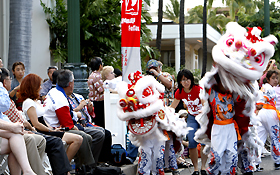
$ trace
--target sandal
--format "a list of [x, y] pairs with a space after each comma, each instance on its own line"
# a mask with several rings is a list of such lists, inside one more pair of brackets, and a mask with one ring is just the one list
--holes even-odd
[[182, 162], [178, 164], [178, 168], [189, 168], [191, 166], [186, 162]]
[[193, 167], [193, 164], [186, 161], [185, 163], [187, 163], [189, 167]]
[[176, 170], [174, 171], [172, 171], [172, 175], [180, 175], [180, 172]]

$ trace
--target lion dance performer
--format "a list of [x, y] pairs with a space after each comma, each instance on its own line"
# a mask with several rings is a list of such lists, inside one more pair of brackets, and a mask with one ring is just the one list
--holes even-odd
[[[204, 88], [199, 97], [203, 100], [202, 112], [197, 116], [197, 120], [201, 127], [195, 134], [195, 138], [198, 142], [205, 143], [210, 148], [210, 158], [209, 167], [207, 170], [209, 174], [235, 174], [238, 160], [237, 145], [238, 135], [248, 151], [248, 155], [252, 152], [256, 152], [258, 146], [256, 142], [248, 128], [250, 122], [255, 123], [255, 101], [257, 97], [258, 91], [256, 80], [260, 78], [274, 52], [274, 46], [277, 42], [277, 38], [271, 35], [264, 38], [260, 38], [261, 28], [257, 27], [246, 29], [234, 22], [229, 22], [226, 27], [226, 32], [214, 47], [212, 53], [213, 59], [215, 63], [211, 71], [206, 73], [204, 77], [200, 82], [200, 86]], [[252, 174], [253, 170], [253, 166], [249, 159], [243, 158], [241, 166], [244, 174]]]
[[[139, 147], [140, 156], [138, 173], [141, 174], [150, 175], [150, 173], [155, 174], [163, 175], [165, 166], [174, 170], [178, 169], [177, 168], [175, 153], [176, 146], [173, 146], [173, 141], [179, 140], [187, 134], [188, 130], [185, 121], [180, 118], [178, 114], [175, 114], [174, 109], [165, 106], [163, 99], [165, 87], [157, 81], [153, 76], [142, 76], [138, 70], [136, 73], [129, 74], [128, 79], [132, 82], [128, 84], [124, 82], [119, 83], [117, 89], [120, 99], [118, 105], [118, 116], [120, 120], [127, 121], [129, 132], [129, 138], [134, 145]], [[175, 133], [170, 136], [170, 132]]]

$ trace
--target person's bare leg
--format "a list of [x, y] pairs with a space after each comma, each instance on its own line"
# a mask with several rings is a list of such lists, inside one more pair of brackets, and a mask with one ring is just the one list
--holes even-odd
[[11, 151], [9, 146], [8, 139], [4, 138], [2, 138], [1, 145], [1, 154], [9, 154], [8, 157], [8, 166], [10, 170], [10, 174], [16, 175], [20, 175], [21, 173], [21, 168], [12, 152]]
[[[31, 168], [27, 157], [26, 149], [24, 139], [22, 135], [18, 134], [11, 133], [10, 131], [4, 130], [0, 130], [0, 137], [8, 139], [8, 146], [6, 147], [10, 148], [10, 152], [12, 152], [21, 168], [23, 172], [23, 175], [36, 175]], [[1, 150], [1, 154], [6, 154], [9, 153], [4, 151], [9, 151], [8, 149], [4, 150], [5, 149]], [[4, 144], [6, 144], [5, 141]], [[2, 140], [3, 142], [3, 139]], [[1, 145], [2, 147], [2, 144]]]
[[203, 150], [205, 146], [201, 146], [201, 151], [200, 149], [201, 157], [201, 170], [206, 170], [206, 164], [208, 157], [208, 155], [205, 155], [203, 152]]
[[189, 148], [190, 156], [192, 163], [194, 167], [194, 171], [198, 171], [198, 153], [197, 148]]
[[71, 161], [76, 154], [80, 147], [82, 143], [83, 139], [83, 137], [79, 135], [70, 133], [64, 133], [64, 137], [63, 135], [62, 140], [66, 142], [69, 145], [66, 152], [69, 162], [71, 162]]
[[21, 168], [19, 164], [16, 159], [16, 158], [12, 152], [11, 152], [8, 157], [8, 165], [10, 172], [11, 175], [21, 175]]

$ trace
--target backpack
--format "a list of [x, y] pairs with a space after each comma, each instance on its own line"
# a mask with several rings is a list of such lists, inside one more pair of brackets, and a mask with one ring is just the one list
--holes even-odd
[[112, 166], [106, 167], [97, 166], [95, 169], [95, 170], [94, 174], [99, 175], [123, 175], [122, 171], [120, 167], [116, 167]]
[[113, 160], [113, 164], [117, 166], [121, 166], [121, 165], [125, 164], [126, 160], [127, 153], [125, 149], [123, 148], [121, 144], [113, 144], [111, 147], [111, 152]]

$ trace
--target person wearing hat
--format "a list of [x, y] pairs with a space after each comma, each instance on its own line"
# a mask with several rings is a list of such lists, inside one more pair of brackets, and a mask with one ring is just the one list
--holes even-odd
[[[149, 75], [153, 75], [156, 79], [159, 82], [165, 86], [164, 97], [164, 101], [166, 106], [170, 106], [173, 98], [174, 85], [174, 81], [171, 75], [167, 72], [162, 72], [162, 66], [163, 64], [159, 61], [152, 59], [147, 62], [146, 69], [147, 67], [147, 69], [146, 73]], [[165, 163], [165, 167], [171, 170], [173, 175], [174, 174], [178, 174], [180, 173], [176, 170], [178, 169], [178, 165], [177, 164], [173, 164], [172, 162], [176, 162], [176, 158], [175, 153], [173, 139], [173, 133], [171, 132], [167, 132], [168, 136], [170, 139], [169, 140], [165, 142], [165, 148], [171, 148], [164, 151], [166, 161]]]
[[174, 81], [171, 75], [167, 72], [162, 72], [162, 66], [163, 64], [159, 61], [152, 59], [148, 61], [146, 66], [147, 70], [146, 73], [150, 75], [153, 75], [157, 80], [159, 82], [165, 86], [165, 90], [164, 99], [166, 105], [169, 106], [171, 105], [172, 100], [174, 96], [173, 94], [174, 90]]

